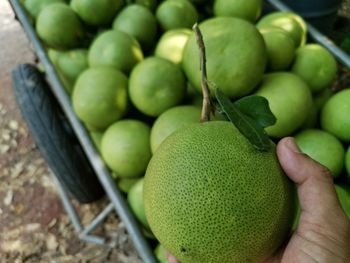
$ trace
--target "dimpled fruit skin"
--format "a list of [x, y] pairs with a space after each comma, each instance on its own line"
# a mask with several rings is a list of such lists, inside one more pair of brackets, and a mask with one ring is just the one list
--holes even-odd
[[209, 262], [214, 263], [261, 262], [271, 255], [281, 244], [289, 232], [293, 219], [294, 206], [292, 184], [282, 171], [277, 160], [274, 146], [269, 152], [261, 152], [255, 149], [242, 134], [230, 122], [214, 121], [200, 124], [193, 124], [170, 135], [161, 145], [151, 160], [145, 175], [144, 190], [144, 197], [146, 217], [154, 234], [163, 246], [179, 259], [183, 263], [196, 263]]

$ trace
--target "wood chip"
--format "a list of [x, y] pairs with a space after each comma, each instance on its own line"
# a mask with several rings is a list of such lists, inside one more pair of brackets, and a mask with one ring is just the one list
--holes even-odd
[[14, 131], [17, 131], [19, 127], [19, 125], [17, 121], [13, 120], [12, 119], [9, 123], [9, 128]]
[[0, 154], [4, 154], [7, 153], [10, 148], [10, 145], [5, 144], [1, 144], [0, 147]]
[[1, 136], [3, 141], [9, 141], [11, 138], [10, 132], [7, 130], [3, 130], [2, 135], [3, 136]]
[[49, 233], [47, 237], [46, 238], [46, 246], [48, 250], [56, 250], [58, 246], [58, 243], [56, 237], [52, 234]]
[[20, 163], [16, 163], [16, 164], [11, 170], [11, 177], [14, 178], [18, 177], [23, 171], [24, 169], [24, 164], [26, 163], [22, 162], [18, 162]]
[[13, 192], [11, 188], [10, 190], [8, 190], [4, 199], [3, 198], [3, 202], [5, 206], [9, 206], [12, 202], [13, 198]]

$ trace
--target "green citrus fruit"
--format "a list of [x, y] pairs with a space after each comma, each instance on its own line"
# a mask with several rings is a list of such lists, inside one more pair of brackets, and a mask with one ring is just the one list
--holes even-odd
[[164, 31], [173, 29], [182, 28], [191, 28], [198, 20], [198, 13], [196, 9], [190, 1], [186, 0], [168, 0], [162, 2], [158, 7], [156, 11], [156, 17], [161, 27]]
[[116, 17], [113, 23], [113, 28], [124, 32], [136, 38], [141, 45], [144, 49], [148, 50], [152, 47], [155, 42], [156, 35], [157, 31], [157, 22], [155, 17], [150, 10], [146, 7], [136, 4], [125, 6]]
[[146, 7], [153, 12], [156, 9], [158, 0], [131, 0], [136, 4], [138, 4]]
[[277, 138], [281, 138], [291, 134], [302, 125], [306, 118], [312, 107], [312, 95], [306, 83], [301, 78], [294, 74], [285, 72], [279, 72], [275, 73], [272, 73], [265, 75], [259, 88], [255, 94], [265, 97], [269, 102], [270, 109], [277, 119], [276, 123], [272, 126], [266, 128], [266, 132], [271, 136]]
[[342, 171], [344, 164], [344, 159], [345, 151], [343, 146], [339, 140], [336, 137], [329, 133], [321, 130], [315, 129], [309, 129], [299, 132], [295, 137], [295, 139], [302, 152], [306, 153], [308, 155], [313, 159], [320, 163], [329, 169], [335, 178], [339, 176]]
[[262, 0], [252, 0], [248, 1], [244, 0], [215, 0], [214, 2], [214, 6], [213, 8], [215, 16], [230, 16], [237, 17], [253, 22], [260, 16], [262, 8]]
[[189, 37], [192, 33], [192, 31], [188, 29], [176, 29], [170, 30], [165, 32], [158, 41], [154, 52], [155, 56], [164, 58], [169, 60], [176, 64], [182, 64], [183, 54], [184, 48], [187, 42]]
[[72, 100], [74, 109], [79, 118], [84, 122], [98, 129], [104, 129], [114, 122], [121, 118], [126, 113], [127, 107], [127, 91], [128, 79], [122, 72], [110, 67], [99, 67], [95, 68], [90, 68], [86, 70], [80, 75], [75, 84], [72, 96]]
[[[266, 60], [266, 50], [263, 38], [254, 25], [242, 19], [230, 17], [217, 17], [205, 21], [198, 26], [202, 32], [206, 49], [207, 67], [208, 79], [212, 82], [224, 93], [230, 97], [241, 97], [251, 92], [261, 79], [265, 70]], [[201, 89], [201, 79], [199, 51], [195, 35], [192, 33], [185, 47], [183, 57], [183, 68], [191, 84], [200, 91]], [[215, 91], [212, 90], [212, 96]]]
[[173, 133], [161, 145], [152, 158], [146, 172], [144, 184], [144, 201], [147, 220], [154, 234], [163, 246], [182, 262], [192, 263], [199, 262], [223, 263], [242, 262], [262, 262], [278, 248], [288, 235], [293, 221], [294, 206], [293, 185], [281, 170], [273, 145], [269, 151], [263, 152], [257, 150], [230, 122], [213, 121], [190, 125]]
[[339, 92], [332, 96], [326, 103], [323, 108], [321, 112], [321, 128], [333, 134], [343, 141], [346, 142], [350, 142], [350, 113], [349, 115], [350, 109], [350, 89], [346, 89]]
[[348, 176], [350, 177], [350, 146], [349, 146], [346, 152], [345, 161], [345, 165]]
[[343, 209], [348, 218], [350, 219], [350, 193], [345, 190], [345, 188], [339, 185], [335, 185], [335, 187], [339, 201], [340, 201], [341, 206]]
[[290, 12], [274, 12], [266, 15], [259, 20], [257, 24], [257, 28], [261, 29], [265, 27], [269, 27], [274, 26], [282, 29], [289, 33], [295, 44], [295, 47], [303, 46], [305, 44], [306, 40], [307, 29], [306, 24], [302, 18], [298, 15], [294, 13]]
[[315, 105], [316, 105], [318, 111], [320, 111], [323, 107], [325, 104], [333, 94], [333, 91], [329, 88], [324, 89], [324, 90], [317, 94], [313, 94], [314, 100]]
[[37, 18], [36, 26], [36, 30], [39, 36], [45, 43], [51, 47], [59, 49], [68, 49], [73, 48], [78, 46], [80, 41], [84, 35], [84, 30], [82, 25], [78, 17], [74, 12], [68, 5], [61, 3], [54, 3], [49, 5], [42, 9]]
[[295, 55], [295, 46], [293, 41], [288, 33], [284, 30], [274, 27], [268, 27], [260, 29], [260, 30], [265, 42], [267, 50], [268, 62], [268, 69], [271, 71], [279, 71], [286, 70], [290, 66], [294, 59]]
[[61, 71], [58, 65], [58, 62], [59, 58], [63, 53], [64, 52], [60, 51], [50, 48], [47, 52], [49, 58], [65, 90], [68, 94], [71, 94], [74, 86], [74, 82], [73, 81], [68, 79]]
[[318, 110], [313, 98], [311, 109], [310, 107], [310, 109], [302, 125], [301, 124], [301, 129], [310, 129], [316, 127], [318, 123], [318, 116], [319, 110]]
[[124, 1], [120, 0], [97, 0], [99, 1], [93, 0], [71, 0], [70, 4], [72, 8], [79, 16], [84, 22], [90, 25], [97, 26], [106, 26], [110, 25], [112, 21], [116, 14], [123, 4]]
[[129, 73], [134, 66], [138, 63], [143, 60], [143, 54], [140, 46], [136, 39], [130, 36], [126, 33], [118, 30], [109, 30], [100, 34], [93, 42], [89, 50], [88, 59], [89, 65], [93, 67], [98, 66], [111, 66], [124, 72]]
[[166, 256], [166, 251], [162, 245], [160, 244], [158, 244], [154, 251], [154, 255], [155, 254], [157, 259], [159, 263], [169, 263]]
[[153, 154], [161, 143], [170, 135], [177, 130], [186, 126], [193, 123], [199, 123], [201, 115], [201, 110], [199, 107], [187, 105], [173, 107], [162, 113], [156, 120], [153, 125], [151, 132], [151, 149]]
[[99, 152], [100, 150], [101, 152], [101, 144], [103, 133], [104, 132], [96, 131], [91, 131], [89, 132], [90, 136], [90, 139], [91, 137], [92, 141]]
[[336, 76], [337, 70], [337, 63], [335, 59], [331, 53], [323, 47], [317, 44], [309, 44], [299, 48], [296, 52], [296, 55], [291, 71], [299, 76], [308, 84], [310, 88], [313, 93], [317, 93], [330, 86]]
[[36, 19], [42, 9], [46, 7], [48, 5], [54, 3], [66, 3], [66, 1], [64, 0], [25, 0], [24, 3], [23, 3], [26, 10], [34, 19]]
[[75, 82], [78, 77], [84, 70], [88, 68], [88, 64], [87, 57], [88, 51], [85, 49], [76, 49], [65, 52], [64, 52], [58, 57], [57, 62], [58, 67], [61, 72], [67, 79], [73, 83]]
[[118, 177], [123, 178], [137, 177], [142, 176], [145, 171], [151, 157], [150, 142], [150, 127], [141, 121], [129, 119], [124, 119], [113, 124], [107, 129], [102, 138], [101, 149], [102, 156], [105, 161], [112, 171], [116, 173]]
[[180, 68], [170, 61], [156, 57], [149, 57], [136, 66], [131, 73], [129, 84], [129, 94], [132, 102], [137, 109], [143, 113], [150, 116], [158, 116], [166, 110], [180, 103], [185, 93], [186, 85], [184, 76]]
[[137, 177], [135, 178], [116, 178], [117, 180], [117, 185], [120, 190], [125, 193], [128, 193], [132, 186], [136, 184], [140, 179], [141, 178]]
[[147, 221], [144, 208], [143, 191], [144, 180], [145, 179], [141, 178], [130, 188], [127, 198], [129, 206], [130, 206], [132, 211], [136, 217], [142, 224], [145, 227], [149, 229], [149, 225]]

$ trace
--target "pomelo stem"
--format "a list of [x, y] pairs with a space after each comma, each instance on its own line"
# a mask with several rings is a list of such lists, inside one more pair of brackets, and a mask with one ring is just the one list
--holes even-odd
[[197, 23], [195, 23], [193, 27], [196, 36], [197, 42], [199, 49], [200, 64], [201, 76], [201, 82], [203, 98], [202, 109], [201, 117], [200, 121], [202, 122], [206, 122], [210, 121], [210, 114], [212, 111], [212, 104], [210, 98], [210, 92], [208, 84], [207, 76], [206, 63], [206, 54], [205, 47], [202, 34], [199, 28]]

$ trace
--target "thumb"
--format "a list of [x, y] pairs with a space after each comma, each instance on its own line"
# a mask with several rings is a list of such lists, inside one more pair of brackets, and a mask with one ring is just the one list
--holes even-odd
[[341, 211], [340, 205], [334, 187], [332, 176], [328, 169], [300, 151], [293, 138], [289, 137], [286, 137], [279, 142], [277, 146], [277, 153], [281, 166], [289, 178], [297, 184], [299, 201], [302, 212], [305, 212], [315, 218], [323, 218], [329, 214], [329, 211], [334, 211], [339, 208], [339, 211]]

